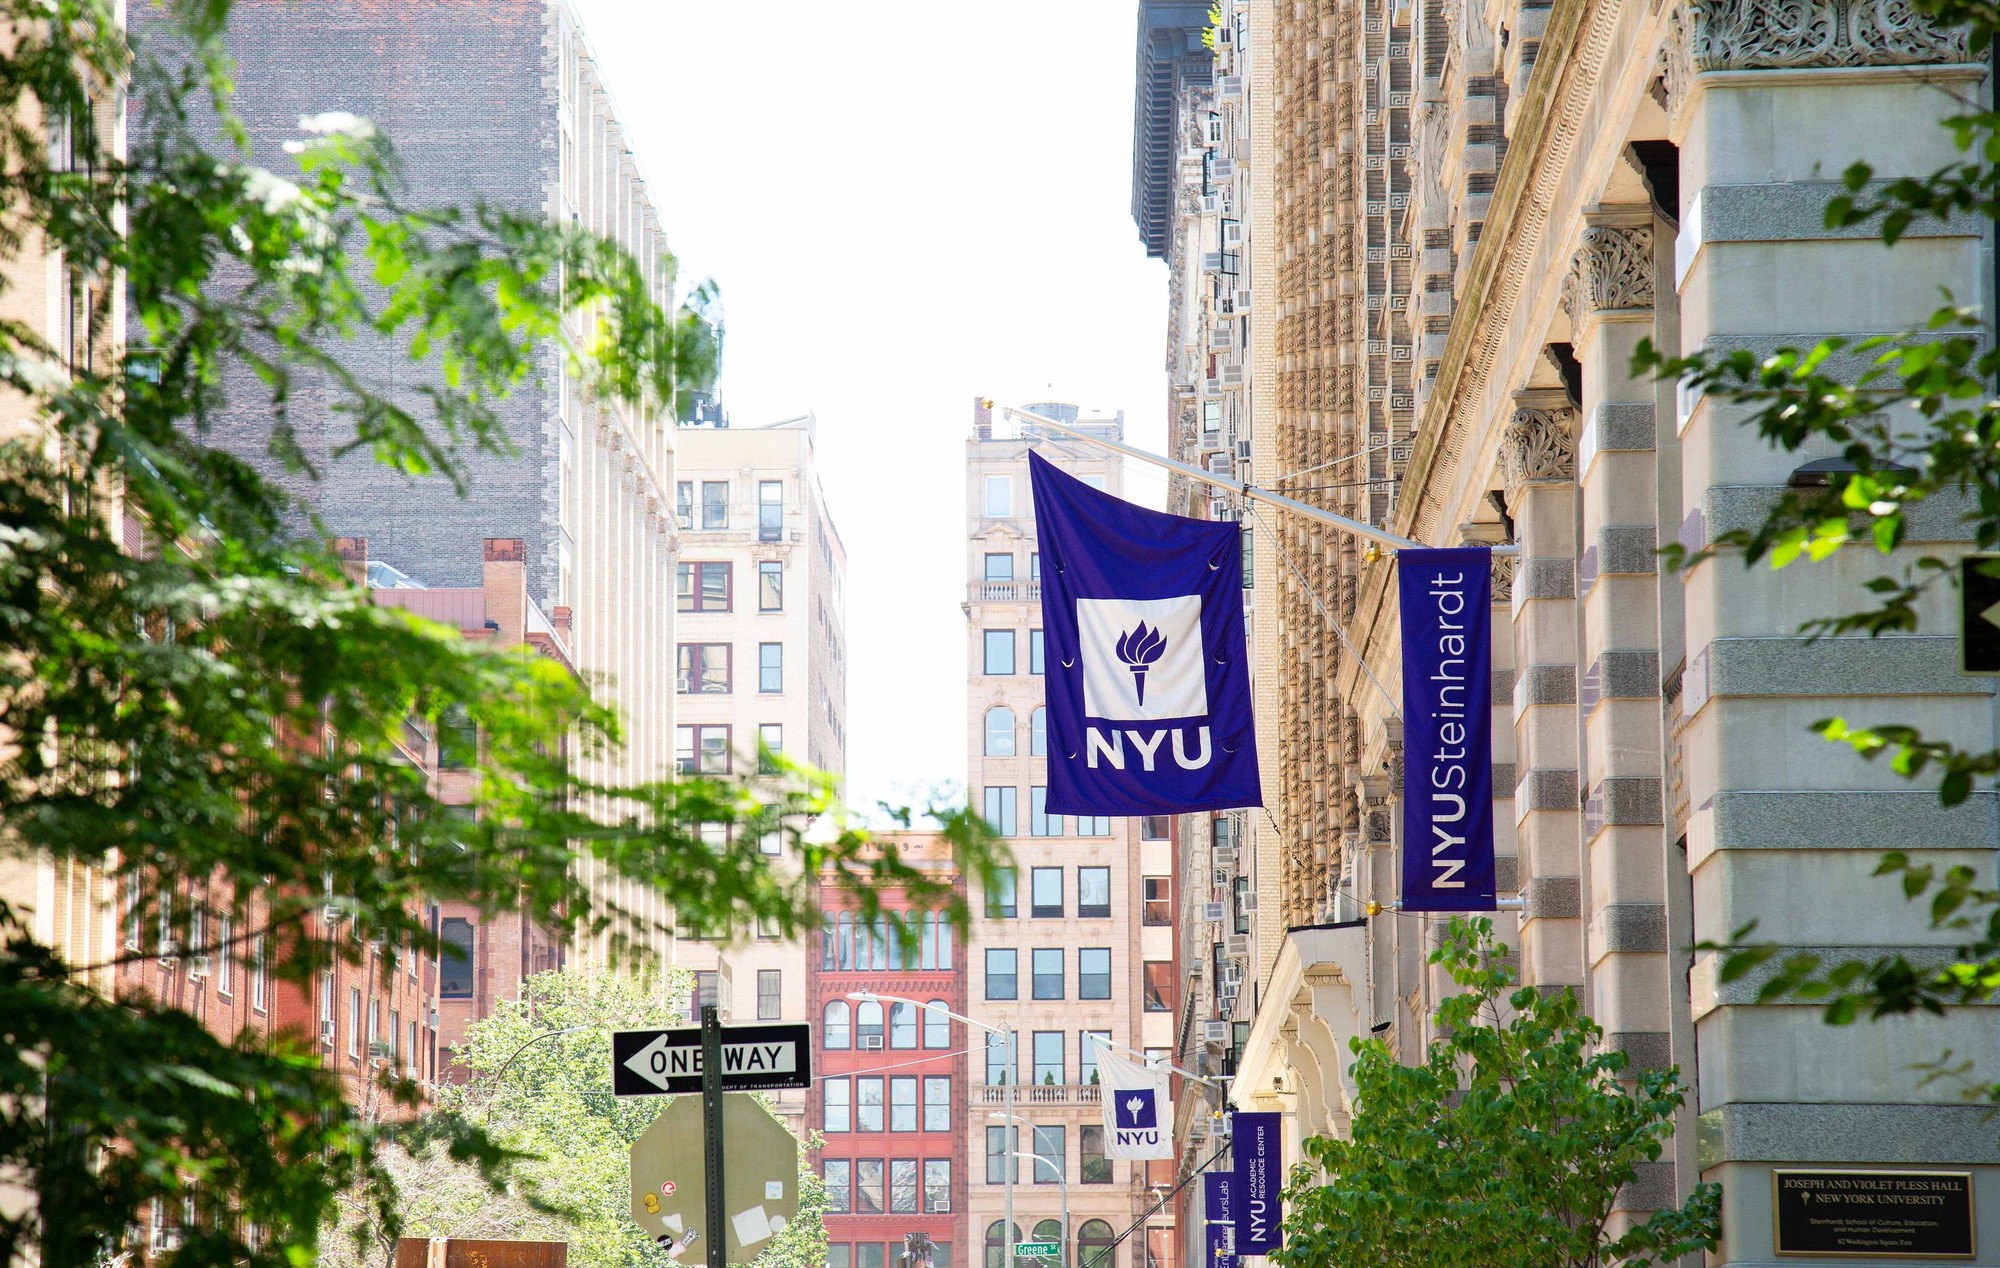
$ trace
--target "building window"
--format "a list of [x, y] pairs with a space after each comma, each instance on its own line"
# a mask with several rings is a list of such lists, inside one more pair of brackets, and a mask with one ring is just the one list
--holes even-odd
[[1045, 756], [1047, 751], [1046, 728], [1046, 708], [1037, 706], [1031, 716], [1031, 738], [1030, 753], [1034, 756]]
[[232, 919], [228, 916], [222, 916], [218, 918], [217, 945], [214, 954], [217, 990], [219, 994], [228, 995], [233, 992], [233, 971], [237, 952], [234, 946]]
[[349, 1057], [358, 1057], [360, 1053], [360, 1045], [362, 1006], [362, 994], [359, 988], [351, 987], [349, 993], [349, 1003], [347, 1021], [347, 1049]]
[[701, 725], [697, 726], [677, 726], [676, 731], [676, 769], [680, 774], [727, 775], [731, 770], [731, 752], [730, 729], [727, 725]]
[[1012, 553], [985, 553], [984, 559], [983, 579], [988, 582], [1010, 582], [1014, 580], [1014, 568], [1015, 558]]
[[759, 540], [766, 542], [781, 541], [783, 534], [783, 481], [759, 481]]
[[[764, 774], [776, 774], [780, 768], [779, 759], [783, 752], [783, 725], [776, 723], [762, 723], [758, 727], [759, 748], [759, 773]], [[777, 854], [782, 852], [781, 848], [765, 849], [767, 854]], [[775, 837], [776, 833], [767, 835]]]
[[724, 529], [728, 527], [728, 483], [723, 481], [704, 481], [701, 486], [702, 504], [702, 528], [707, 529]]
[[1030, 663], [1029, 674], [1038, 676], [1044, 674], [1044, 644], [1043, 631], [1039, 629], [1031, 629], [1029, 633]]
[[924, 1076], [922, 1083], [923, 1101], [923, 1130], [927, 1132], [947, 1132], [951, 1130], [951, 1076]]
[[1111, 833], [1111, 821], [1109, 817], [1080, 815], [1076, 817], [1077, 827], [1077, 835], [1088, 837], [1108, 837]]
[[1166, 926], [1172, 924], [1171, 886], [1169, 877], [1145, 877], [1143, 883], [1142, 924], [1149, 926]]
[[1013, 675], [1015, 671], [1015, 630], [983, 630], [983, 673], [987, 675]]
[[1007, 1057], [1007, 1044], [1003, 1036], [995, 1034], [988, 1034], [986, 1042], [986, 1072], [985, 1081], [987, 1086], [1000, 1086], [1009, 1081], [1009, 1075]]
[[927, 1049], [940, 1050], [949, 1049], [951, 1042], [951, 1021], [944, 1002], [934, 1000], [929, 1003], [924, 1011], [923, 1032], [923, 1046]]
[[676, 515], [678, 527], [684, 530], [693, 529], [694, 482], [683, 481], [676, 484]]
[[254, 950], [251, 969], [252, 975], [252, 1007], [260, 1012], [265, 1012], [267, 1005], [268, 972], [267, 953], [267, 941], [265, 936], [261, 935], [254, 940]]
[[845, 1000], [833, 1000], [824, 1006], [822, 1034], [823, 1047], [828, 1050], [847, 1050], [851, 1043], [850, 1018], [850, 1006]]
[[988, 476], [984, 480], [984, 515], [989, 518], [1007, 518], [1013, 514], [1011, 476]]
[[783, 682], [783, 643], [759, 643], [759, 692], [767, 694], [781, 693], [784, 689]]
[[[856, 1028], [857, 1046], [864, 1049], [879, 1049], [883, 1047], [884, 1037], [884, 1016], [882, 1004], [876, 1000], [865, 1000], [860, 1003], [856, 1011]], [[857, 963], [856, 968], [865, 967]]]
[[1143, 1010], [1147, 1012], [1171, 1012], [1174, 992], [1173, 967], [1171, 961], [1144, 961], [1143, 966]]
[[[857, 1257], [853, 1268], [889, 1268], [886, 1248], [882, 1242], [867, 1242], [856, 1244]], [[1147, 1268], [1164, 1268], [1158, 1265], [1148, 1265]]]
[[828, 1078], [823, 1086], [824, 1095], [823, 1108], [823, 1131], [830, 1133], [845, 1133], [851, 1131], [851, 1081], [846, 1078]]
[[988, 756], [1005, 756], [1010, 757], [1015, 755], [1015, 721], [1013, 711], [1005, 706], [994, 706], [985, 713], [985, 730], [984, 753]]
[[1016, 896], [1018, 872], [1013, 866], [996, 869], [987, 890], [987, 917], [992, 918], [1014, 918], [1017, 914], [1017, 900]]
[[1099, 1082], [1098, 1069], [1098, 1053], [1110, 1047], [1110, 1031], [1082, 1031], [1079, 1037], [1079, 1083], [1092, 1086]]
[[823, 1179], [827, 1190], [828, 1208], [829, 1213], [843, 1214], [850, 1212], [852, 1199], [852, 1177], [851, 1162], [846, 1159], [827, 1159], [823, 1165]]
[[1249, 934], [1249, 879], [1246, 875], [1234, 878], [1232, 889], [1232, 931], [1237, 934]]
[[1078, 916], [1086, 918], [1108, 918], [1111, 914], [1111, 892], [1110, 869], [1106, 867], [1079, 867], [1078, 872]]
[[928, 1214], [946, 1214], [951, 1212], [951, 1165], [949, 1159], [924, 1160], [923, 1167], [923, 1211]]
[[1019, 1160], [1013, 1156], [1008, 1137], [1009, 1127], [1004, 1126], [988, 1126], [986, 1130], [986, 1183], [991, 1184], [1006, 1184], [1011, 1176], [1018, 1182]]
[[680, 562], [677, 567], [677, 611], [684, 613], [726, 613], [732, 611], [732, 564], [726, 562]]
[[984, 1268], [1013, 1268], [1012, 1245], [1023, 1241], [1019, 1224], [1014, 1226], [1011, 1239], [1006, 1236], [1002, 1221], [996, 1220], [990, 1224], [986, 1232], [986, 1252]]
[[1108, 1000], [1112, 998], [1111, 988], [1112, 968], [1111, 950], [1107, 948], [1080, 948], [1078, 952], [1078, 998], [1086, 1000]]
[[1078, 1232], [1078, 1268], [1117, 1268], [1114, 1234], [1110, 1224], [1100, 1218], [1084, 1221]]
[[677, 690], [680, 694], [729, 694], [731, 689], [732, 647], [726, 643], [682, 644], [678, 645]]
[[460, 917], [442, 920], [440, 928], [439, 997], [445, 999], [472, 999], [474, 994], [474, 931], [471, 922]]
[[890, 1162], [889, 1210], [893, 1213], [917, 1213], [919, 1209], [919, 1193], [920, 1187], [918, 1161], [913, 1159], [897, 1159]]
[[[1066, 1126], [1035, 1126], [1033, 1130], [1034, 1152], [1037, 1157], [1035, 1183], [1059, 1184], [1066, 1180]], [[1059, 1224], [1056, 1240], [1060, 1240]]]
[[1031, 812], [1030, 835], [1036, 837], [1061, 836], [1064, 817], [1060, 815], [1050, 816], [1046, 810], [1046, 799], [1047, 791], [1045, 786], [1033, 786], [1031, 790]]
[[889, 1130], [896, 1132], [914, 1132], [918, 1131], [918, 1097], [919, 1081], [916, 1076], [898, 1076], [890, 1079], [890, 1117]]
[[1113, 1182], [1112, 1166], [1104, 1151], [1104, 1129], [1102, 1125], [1086, 1124], [1081, 1126], [1079, 1131], [1080, 1181], [1086, 1184], [1109, 1184]]
[[1146, 816], [1141, 819], [1141, 839], [1149, 841], [1169, 839], [1170, 816]]
[[[913, 1004], [899, 1002], [889, 1005], [889, 1047], [897, 1049], [915, 1049], [918, 1045], [918, 1034], [917, 1009]], [[900, 944], [891, 942], [892, 948]]]
[[695, 974], [695, 988], [689, 999], [689, 1023], [701, 1023], [704, 1008], [713, 1006], [720, 1008], [720, 976], [717, 970], [697, 970]]
[[776, 1020], [782, 1018], [782, 971], [773, 969], [759, 969], [758, 976], [757, 1016], [759, 1020]]
[[988, 787], [984, 788], [985, 817], [994, 831], [1003, 836], [1017, 835], [1017, 788], [1009, 787]]
[[[1056, 1085], [1066, 1082], [1065, 1031], [1034, 1031], [1032, 1038], [1033, 1070], [1033, 1083], [1037, 1085]], [[1059, 957], [1061, 949], [1056, 949]]]
[[881, 1160], [862, 1159], [855, 1162], [855, 1214], [881, 1214], [884, 1208], [884, 1166]]
[[127, 875], [122, 882], [126, 920], [124, 944], [127, 950], [140, 950], [142, 916], [140, 898], [140, 884], [137, 875]]
[[1059, 867], [1036, 867], [1031, 870], [1031, 915], [1035, 918], [1061, 918], [1064, 914], [1063, 869]]
[[1065, 952], [1061, 947], [1046, 948], [1033, 948], [1031, 955], [1032, 998], [1038, 1000], [1060, 1000], [1064, 998], [1065, 974], [1064, 966]]
[[759, 612], [781, 612], [784, 605], [784, 564], [779, 561], [759, 561], [758, 566]]
[[885, 1079], [879, 1076], [857, 1078], [856, 1119], [856, 1130], [863, 1132], [882, 1132], [885, 1126]]
[[990, 1000], [1013, 1000], [1018, 998], [1018, 951], [1011, 948], [986, 948], [985, 999]]

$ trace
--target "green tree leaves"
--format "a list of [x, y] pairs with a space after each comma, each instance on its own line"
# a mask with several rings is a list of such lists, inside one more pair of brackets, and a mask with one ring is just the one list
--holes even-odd
[[1398, 1268], [1578, 1268], [1615, 1262], [1631, 1265], [1664, 1263], [1717, 1241], [1719, 1188], [1704, 1184], [1679, 1209], [1665, 1210], [1614, 1238], [1605, 1229], [1615, 1195], [1660, 1154], [1684, 1095], [1673, 1070], [1630, 1070], [1624, 1053], [1602, 1048], [1603, 1030], [1582, 1013], [1574, 992], [1518, 988], [1506, 947], [1492, 943], [1490, 921], [1452, 921], [1432, 957], [1465, 991], [1440, 1003], [1434, 1039], [1423, 1063], [1405, 1067], [1382, 1039], [1353, 1040], [1355, 1104], [1348, 1138], [1310, 1137], [1287, 1194], [1286, 1246], [1274, 1256], [1286, 1268], [1353, 1263]]

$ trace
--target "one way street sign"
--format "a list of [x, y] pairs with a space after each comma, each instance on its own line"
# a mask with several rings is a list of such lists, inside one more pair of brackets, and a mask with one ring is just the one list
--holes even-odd
[[[702, 1031], [698, 1027], [613, 1032], [613, 1089], [616, 1096], [698, 1093], [702, 1090]], [[811, 1079], [810, 1026], [804, 1023], [734, 1025], [723, 1028], [721, 1084], [725, 1092], [809, 1087]]]

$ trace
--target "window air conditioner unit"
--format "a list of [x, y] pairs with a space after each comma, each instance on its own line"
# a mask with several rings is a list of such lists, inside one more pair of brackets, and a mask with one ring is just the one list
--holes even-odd
[[1221, 77], [1220, 84], [1220, 95], [1226, 99], [1240, 99], [1245, 94], [1245, 81], [1243, 75], [1226, 75]]
[[1218, 1019], [1214, 1020], [1205, 1020], [1202, 1024], [1202, 1038], [1205, 1043], [1227, 1043], [1229, 1038], [1229, 1024], [1225, 1021]]
[[1217, 315], [1226, 317], [1239, 315], [1239, 311], [1235, 304], [1233, 294], [1225, 293], [1216, 297], [1214, 305], [1214, 310]]
[[172, 938], [164, 938], [160, 940], [158, 951], [158, 958], [162, 961], [174, 961], [179, 958], [181, 951], [181, 945], [178, 939]]
[[882, 1036], [865, 1036], [861, 1038], [860, 1047], [865, 1050], [880, 1050], [885, 1046]]
[[368, 1046], [368, 1054], [371, 1059], [378, 1060], [387, 1060], [390, 1056], [390, 1045], [385, 1041], [373, 1041]]
[[1225, 219], [1221, 225], [1221, 240], [1225, 248], [1239, 246], [1242, 239], [1242, 221], [1234, 219]]
[[693, 694], [692, 681], [690, 677], [677, 675], [676, 682], [676, 689], [678, 694]]
[[1233, 349], [1235, 345], [1235, 333], [1233, 324], [1226, 322], [1217, 326], [1211, 333], [1209, 342], [1212, 347], [1218, 349]]
[[1212, 872], [1212, 883], [1215, 888], [1226, 889], [1230, 886], [1234, 878], [1233, 869], [1215, 868]]
[[1204, 380], [1204, 390], [1206, 395], [1211, 396], [1221, 395], [1221, 379], [1211, 377]]
[[1244, 368], [1239, 364], [1225, 365], [1221, 368], [1221, 381], [1225, 387], [1242, 385], [1244, 381]]
[[1240, 313], [1246, 313], [1250, 310], [1251, 302], [1251, 288], [1245, 287], [1234, 288], [1234, 299], [1236, 310]]
[[1225, 905], [1220, 902], [1210, 902], [1203, 905], [1203, 919], [1208, 922], [1219, 922], [1225, 919]]
[[[1232, 935], [1225, 940], [1225, 953], [1232, 958], [1238, 958], [1247, 957], [1250, 952], [1249, 939], [1248, 935]], [[1229, 971], [1226, 967], [1224, 973], [1226, 979], [1229, 975]], [[1236, 971], [1240, 974], [1240, 968]]]
[[323, 1043], [330, 1045], [335, 1037], [335, 1021], [330, 1018], [321, 1018], [320, 1023], [320, 1036]]
[[1221, 195], [1216, 193], [1209, 193], [1201, 196], [1201, 212], [1205, 215], [1215, 215], [1221, 212]]
[[210, 976], [210, 955], [196, 955], [191, 958], [190, 965], [188, 972], [191, 979], [205, 979]]
[[1231, 456], [1227, 453], [1218, 452], [1209, 454], [1206, 459], [1206, 467], [1211, 474], [1227, 476], [1231, 474], [1233, 469], [1233, 462]]
[[1214, 163], [1211, 170], [1211, 177], [1218, 181], [1231, 181], [1234, 177], [1234, 160], [1227, 158], [1218, 158]]
[[1240, 985], [1242, 979], [1243, 969], [1240, 963], [1231, 962], [1225, 964], [1223, 970], [1223, 983], [1233, 993]]
[[1221, 272], [1223, 268], [1223, 253], [1219, 251], [1213, 252], [1204, 252], [1202, 256], [1202, 265], [1203, 271], [1212, 273]]
[[1234, 847], [1224, 846], [1218, 846], [1213, 850], [1214, 862], [1218, 867], [1233, 867], [1237, 861], [1237, 851]]

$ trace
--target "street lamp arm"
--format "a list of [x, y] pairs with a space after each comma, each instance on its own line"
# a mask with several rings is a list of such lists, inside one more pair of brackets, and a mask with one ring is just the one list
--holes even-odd
[[900, 1002], [934, 1012], [991, 1034], [1002, 1035], [1011, 1033], [1011, 1028], [993, 1026], [949, 1010], [936, 1004], [908, 997], [865, 991], [852, 991], [845, 994], [850, 1001], [888, 1003]]
[[[575, 1026], [541, 1033], [528, 1040], [515, 1049], [495, 1072], [492, 1077], [496, 1085], [495, 1090], [497, 1096], [499, 1081], [516, 1060], [521, 1055], [530, 1047], [545, 1040], [559, 1036], [585, 1032], [594, 1028], [586, 1026]], [[489, 1100], [484, 1122], [490, 1124], [494, 1101]]]

